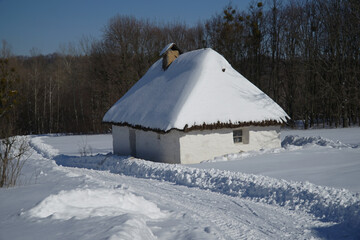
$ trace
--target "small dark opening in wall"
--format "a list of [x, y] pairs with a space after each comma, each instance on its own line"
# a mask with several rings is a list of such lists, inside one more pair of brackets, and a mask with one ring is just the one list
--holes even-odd
[[226, 69], [224, 68], [222, 68], [222, 72], [225, 72]]
[[240, 128], [240, 130], [234, 130], [233, 133], [233, 139], [234, 143], [242, 143], [243, 141], [243, 132]]

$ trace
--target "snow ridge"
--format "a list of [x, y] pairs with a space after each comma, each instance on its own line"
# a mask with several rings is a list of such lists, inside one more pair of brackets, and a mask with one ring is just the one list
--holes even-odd
[[340, 149], [349, 148], [359, 148], [359, 145], [353, 144], [345, 144], [338, 140], [336, 141], [322, 137], [318, 136], [305, 137], [301, 137], [297, 135], [288, 135], [282, 140], [281, 144], [282, 148], [268, 149], [262, 149], [259, 151], [251, 151], [236, 153], [229, 154], [222, 156], [216, 157], [213, 159], [206, 160], [202, 162], [217, 162], [237, 160], [255, 156], [265, 154], [274, 153], [278, 153], [286, 151], [296, 150], [309, 147], [323, 147]]
[[158, 219], [163, 217], [166, 215], [153, 203], [148, 201], [143, 198], [122, 190], [121, 188], [117, 189], [83, 189], [79, 188], [68, 191], [63, 190], [54, 195], [50, 195], [29, 211], [29, 214], [33, 217], [42, 218], [46, 218], [50, 217], [54, 219], [67, 220], [72, 218], [79, 219], [83, 219], [91, 217], [112, 216], [119, 216], [125, 214], [140, 214], [147, 219]]
[[288, 148], [292, 146], [297, 146], [301, 147], [308, 146], [321, 146], [325, 147], [338, 148], [338, 149], [343, 148], [357, 148], [360, 146], [349, 144], [345, 144], [339, 141], [335, 141], [322, 137], [318, 136], [304, 137], [300, 137], [297, 135], [290, 135], [285, 137], [281, 144], [283, 148]]
[[258, 175], [239, 173], [212, 169], [210, 170], [197, 169], [180, 165], [173, 165], [158, 163], [132, 158], [125, 158], [109, 154], [107, 155], [98, 155], [90, 157], [71, 157], [62, 155], [55, 158], [56, 163], [63, 166], [85, 168], [99, 170], [107, 170], [113, 173], [122, 174], [137, 177], [172, 182], [176, 184], [208, 190], [232, 196], [245, 198], [265, 203], [278, 205], [294, 210], [303, 210], [325, 221], [342, 222], [348, 223], [356, 226], [360, 226], [360, 194], [351, 192], [347, 190], [320, 186], [307, 182], [291, 182]]
[[[142, 178], [172, 182], [176, 184], [191, 187], [195, 187], [236, 197], [241, 197], [260, 202], [282, 206], [294, 210], [303, 210], [325, 221], [342, 222], [360, 227], [360, 194], [351, 192], [345, 189], [339, 189], [328, 187], [320, 186], [307, 182], [298, 182], [281, 180], [265, 176], [226, 171], [213, 169], [209, 170], [193, 168], [181, 165], [158, 163], [143, 160], [130, 157], [123, 157], [110, 154], [105, 155], [101, 154], [94, 156], [79, 157], [63, 155], [56, 155], [56, 150], [41, 141], [41, 138], [33, 138], [31, 142], [31, 146], [44, 156], [51, 156], [55, 160], [57, 164], [67, 167], [74, 167], [110, 171], [111, 173], [120, 174]], [[334, 142], [325, 138], [315, 137], [306, 137], [290, 136], [285, 138], [282, 144], [285, 148], [293, 146], [313, 146], [315, 145], [333, 147], [357, 147], [338, 142]]]
[[49, 145], [44, 143], [43, 140], [43, 138], [47, 138], [50, 136], [46, 136], [38, 137], [38, 136], [30, 139], [29, 144], [35, 151], [41, 155], [46, 158], [51, 159], [59, 154], [59, 152], [58, 150], [53, 148]]

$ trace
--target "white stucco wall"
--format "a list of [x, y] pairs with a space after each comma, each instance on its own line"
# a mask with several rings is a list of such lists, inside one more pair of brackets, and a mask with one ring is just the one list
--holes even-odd
[[123, 155], [127, 156], [131, 154], [130, 148], [129, 135], [129, 129], [126, 127], [122, 127], [113, 125], [112, 128], [113, 146], [113, 150], [114, 154]]
[[172, 131], [166, 134], [161, 134], [154, 132], [150, 131], [146, 131], [136, 130], [136, 136], [137, 144], [136, 142], [137, 150], [137, 157], [141, 158], [155, 161], [159, 162], [176, 163], [180, 163], [180, 152], [179, 137], [180, 131]]
[[130, 143], [130, 138], [129, 131], [134, 130], [136, 137], [136, 150], [135, 157], [141, 158], [154, 161], [161, 162], [176, 163], [180, 163], [180, 151], [179, 138], [181, 132], [177, 131], [172, 131], [166, 134], [159, 134], [155, 132], [149, 131], [145, 131], [134, 129], [124, 126], [115, 126], [113, 125], [112, 129], [114, 154], [125, 155], [132, 155], [132, 151]]
[[224, 129], [184, 132], [176, 130], [172, 130], [165, 134], [161, 134], [150, 131], [137, 130], [127, 127], [113, 126], [113, 145], [115, 154], [124, 155], [131, 155], [132, 151], [130, 141], [129, 131], [134, 130], [136, 137], [136, 152], [135, 157], [161, 162], [190, 164], [191, 163], [197, 163], [230, 153], [235, 153], [254, 150], [277, 148], [281, 146], [280, 135], [280, 126], [262, 127], [247, 127], [239, 128], [243, 130], [243, 143], [233, 143], [233, 129]]
[[280, 135], [280, 126], [274, 126], [270, 127], [243, 127], [243, 143], [233, 143], [233, 129], [219, 129], [215, 130], [193, 131], [183, 135], [180, 139], [180, 143], [181, 163], [187, 164], [192, 163], [198, 163], [202, 161], [212, 159], [215, 157], [231, 153], [237, 153], [243, 151], [247, 151], [263, 149], [276, 148], [281, 146]]

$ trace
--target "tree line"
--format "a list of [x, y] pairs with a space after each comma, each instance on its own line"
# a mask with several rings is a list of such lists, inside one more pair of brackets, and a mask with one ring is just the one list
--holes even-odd
[[[147, 70], [159, 57], [159, 53], [168, 42], [175, 42], [184, 51], [210, 47], [222, 54], [233, 67], [278, 103], [289, 115], [292, 121], [301, 120], [306, 128], [316, 125], [345, 126], [359, 124], [360, 114], [360, 27], [360, 2], [356, 0], [292, 0], [288, 1], [270, 0], [265, 3], [256, 1], [244, 12], [231, 5], [226, 6], [223, 11], [209, 19], [190, 27], [183, 23], [176, 22], [160, 24], [149, 20], [119, 15], [112, 18], [104, 28], [102, 38], [98, 40], [84, 37], [79, 43], [63, 46], [61, 52], [43, 56], [33, 49], [29, 57], [11, 55], [6, 43], [2, 44], [1, 53], [2, 65], [12, 73], [5, 76], [2, 72], [2, 85], [7, 84], [1, 94], [10, 98], [13, 107], [8, 108], [12, 121], [0, 119], [2, 126], [11, 125], [15, 134], [31, 134], [64, 132], [73, 133], [98, 133], [108, 131], [110, 126], [100, 123], [104, 114]], [[0, 110], [5, 106], [2, 99]]]

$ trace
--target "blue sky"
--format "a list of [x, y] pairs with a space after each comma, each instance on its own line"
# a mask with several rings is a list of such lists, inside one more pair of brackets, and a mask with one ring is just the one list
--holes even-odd
[[[106, 25], [109, 19], [117, 14], [130, 15], [140, 18], [145, 18], [162, 22], [175, 21], [184, 22], [189, 25], [196, 24], [198, 21], [207, 19], [219, 12], [229, 3], [229, 0], [184, 0], [178, 1], [166, 0], [0, 0], [0, 40], [6, 40], [11, 46], [12, 53], [16, 55], [30, 55], [30, 49], [35, 48], [39, 54], [47, 54], [59, 51], [61, 45], [71, 42], [78, 43], [82, 36], [90, 36], [96, 39], [100, 39], [103, 27]], [[240, 9], [247, 9], [251, 0], [240, 0], [231, 2]]]

